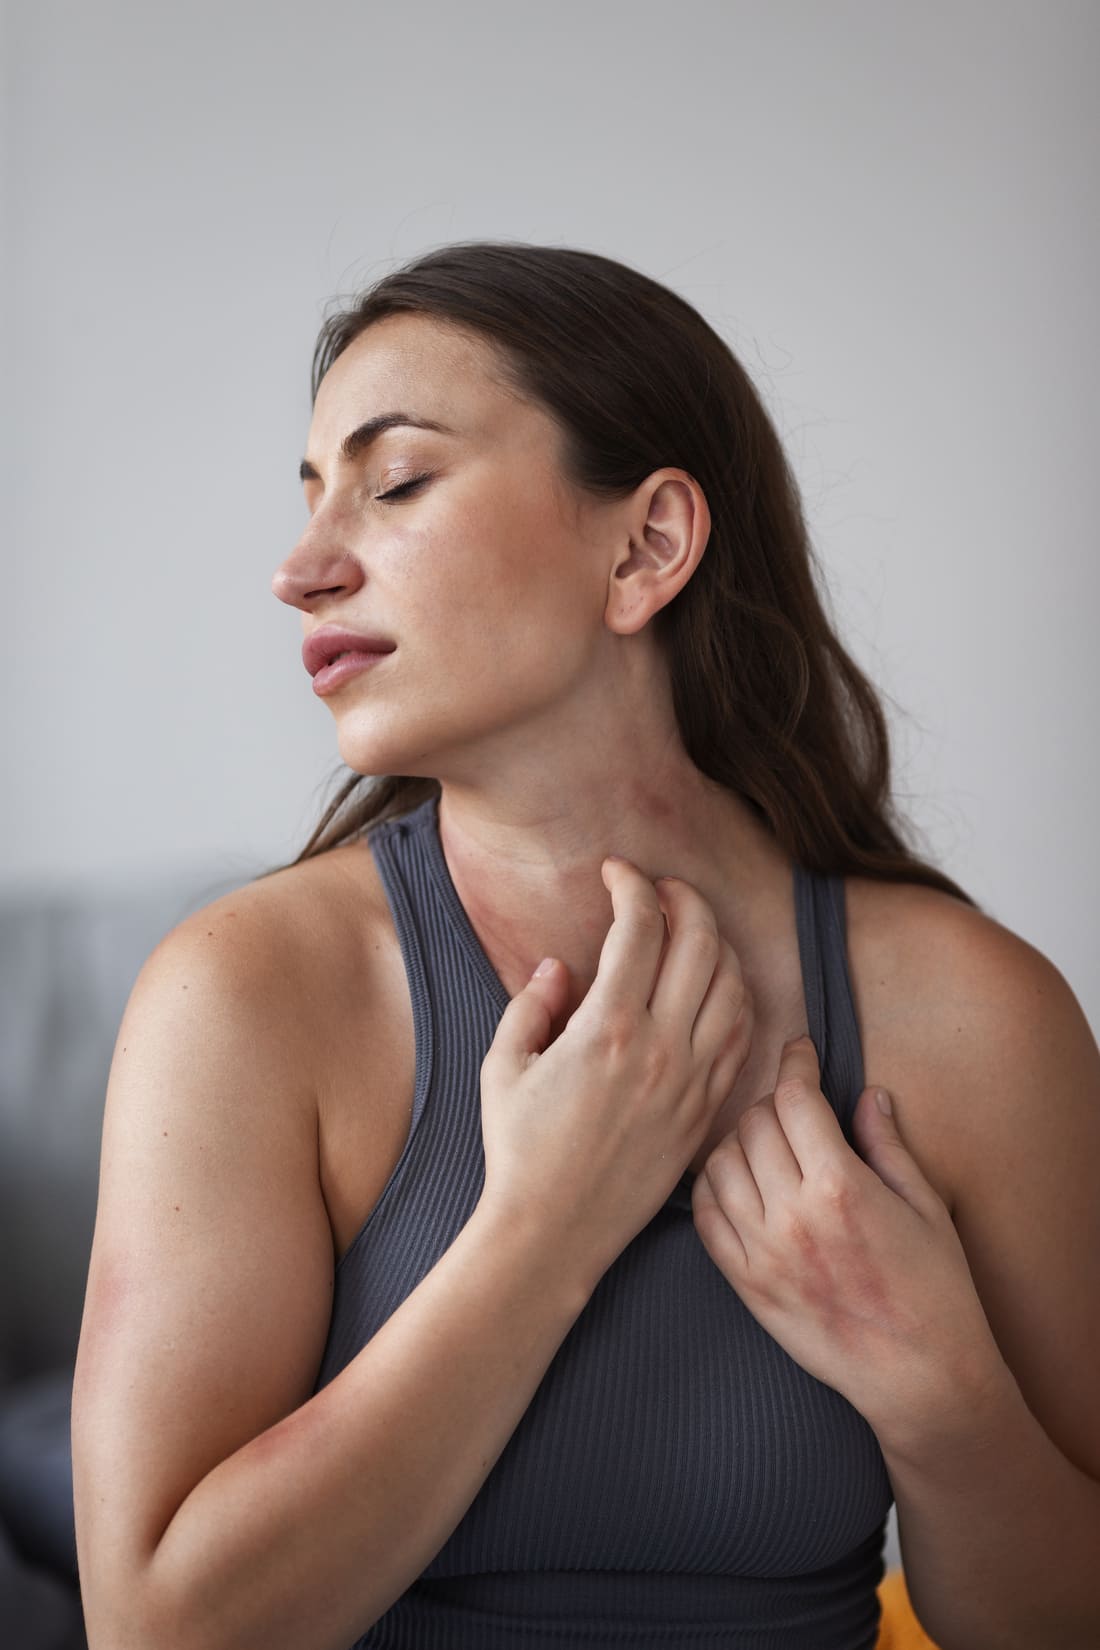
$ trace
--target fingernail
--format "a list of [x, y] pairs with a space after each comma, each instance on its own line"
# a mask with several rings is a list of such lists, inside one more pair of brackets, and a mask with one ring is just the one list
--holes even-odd
[[890, 1096], [886, 1090], [879, 1088], [875, 1090], [875, 1099], [879, 1109], [885, 1116], [892, 1116], [892, 1105]]
[[531, 978], [544, 976], [550, 972], [554, 965], [554, 959], [550, 957], [542, 959]]

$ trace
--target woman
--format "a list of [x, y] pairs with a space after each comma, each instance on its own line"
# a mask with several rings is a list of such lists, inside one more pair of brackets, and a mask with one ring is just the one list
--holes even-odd
[[1100, 1327], [1100, 1054], [1058, 970], [908, 849], [890, 811], [887, 737], [878, 701], [826, 622], [793, 481], [759, 399], [725, 345], [687, 303], [638, 272], [582, 251], [486, 242], [445, 247], [390, 275], [322, 329], [303, 482], [311, 519], [273, 585], [302, 615], [305, 660], [353, 777], [298, 861], [188, 918], [146, 962], [123, 1019], [107, 1099], [98, 1215], [73, 1403], [79, 1557], [92, 1650], [646, 1644], [853, 1650], [875, 1644], [883, 1522], [896, 1496], [907, 1582], [924, 1625], [944, 1650], [1092, 1645], [1100, 1628], [1100, 1427], [1092, 1354]]

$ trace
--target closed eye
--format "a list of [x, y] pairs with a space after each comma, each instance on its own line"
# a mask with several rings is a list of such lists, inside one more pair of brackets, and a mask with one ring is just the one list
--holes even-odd
[[420, 487], [432, 477], [426, 474], [410, 480], [380, 495], [376, 495], [376, 503], [404, 496], [412, 492]]

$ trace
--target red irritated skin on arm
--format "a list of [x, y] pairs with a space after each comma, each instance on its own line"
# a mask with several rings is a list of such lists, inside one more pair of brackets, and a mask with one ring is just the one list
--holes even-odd
[[[698, 1148], [749, 1053], [753, 1017], [738, 963], [701, 895], [682, 881], [654, 884], [624, 860], [603, 868], [614, 911], [594, 983], [562, 1034], [546, 1046], [569, 985], [561, 962], [531, 980], [506, 1008], [481, 1072], [486, 1174], [482, 1200], [452, 1246], [339, 1377], [310, 1396], [326, 1333], [333, 1276], [332, 1242], [317, 1181], [317, 1113], [308, 1088], [310, 1052], [291, 1032], [305, 1010], [298, 938], [272, 908], [271, 884], [259, 884], [181, 925], [149, 960], [128, 1005], [113, 1066], [105, 1118], [100, 1200], [74, 1390], [73, 1439], [78, 1546], [90, 1650], [344, 1650], [409, 1586], [454, 1529], [520, 1420], [547, 1366], [606, 1268], [661, 1206]], [[211, 949], [206, 935], [230, 925], [233, 943]]]
[[[1100, 1412], [1094, 1380], [1100, 1343], [1100, 1052], [1069, 986], [1041, 953], [959, 902], [907, 892], [909, 935], [925, 930], [937, 967], [915, 946], [911, 996], [893, 976], [895, 996], [914, 1005], [913, 1051], [894, 1038], [893, 1108], [886, 1114], [871, 1084], [860, 1098], [854, 1124], [858, 1153], [848, 1147], [820, 1088], [815, 1049], [807, 1038], [786, 1046], [771, 1094], [745, 1112], [710, 1156], [693, 1192], [696, 1226], [711, 1256], [755, 1316], [802, 1366], [846, 1395], [876, 1430], [894, 1490], [908, 1591], [925, 1629], [942, 1650], [1092, 1650], [1100, 1641]], [[946, 1187], [951, 1208], [919, 1166], [921, 1157]]]

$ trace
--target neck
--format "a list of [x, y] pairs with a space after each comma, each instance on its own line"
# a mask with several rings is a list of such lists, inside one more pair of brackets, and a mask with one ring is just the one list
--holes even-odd
[[790, 866], [767, 827], [744, 801], [707, 779], [689, 760], [677, 738], [656, 751], [592, 750], [575, 762], [568, 778], [557, 762], [488, 787], [443, 780], [439, 810], [440, 841], [456, 891], [486, 952], [510, 995], [520, 991], [543, 956], [558, 956], [569, 966], [572, 984], [566, 1019], [590, 987], [613, 914], [600, 874], [602, 859], [611, 852], [628, 859], [647, 876], [676, 875], [693, 884], [714, 909], [720, 931], [736, 950], [744, 968], [754, 970], [774, 936], [779, 906], [789, 895]]

